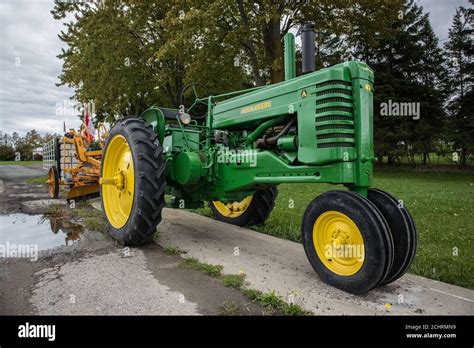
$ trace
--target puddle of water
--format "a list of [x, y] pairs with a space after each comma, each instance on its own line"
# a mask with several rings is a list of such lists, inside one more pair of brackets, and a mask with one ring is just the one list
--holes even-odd
[[13, 214], [0, 216], [0, 245], [5, 245], [8, 243], [11, 245], [37, 245], [38, 250], [44, 250], [63, 245], [71, 245], [80, 239], [80, 235], [83, 230], [83, 226], [59, 218], [49, 217], [45, 217], [41, 215]]

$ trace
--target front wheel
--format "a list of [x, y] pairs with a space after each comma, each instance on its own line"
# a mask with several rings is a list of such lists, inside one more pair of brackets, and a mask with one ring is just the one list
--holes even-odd
[[388, 225], [379, 210], [366, 198], [350, 191], [329, 191], [319, 196], [310, 203], [304, 214], [302, 225], [302, 239], [305, 251], [311, 265], [322, 280], [328, 284], [353, 294], [359, 294], [367, 292], [380, 284], [386, 277], [391, 268], [393, 261], [393, 243]]
[[367, 198], [377, 207], [384, 217], [390, 229], [394, 245], [394, 261], [388, 276], [380, 283], [383, 285], [391, 283], [403, 276], [409, 268], [416, 254], [417, 238], [416, 228], [413, 219], [403, 203], [388, 193], [378, 189], [369, 189]]
[[156, 230], [156, 226], [161, 222], [161, 212], [165, 202], [164, 196], [165, 186], [164, 172], [165, 166], [162, 157], [162, 151], [156, 134], [152, 131], [152, 126], [137, 118], [125, 118], [117, 123], [110, 132], [105, 145], [101, 165], [101, 196], [103, 210], [108, 231], [113, 238], [127, 245], [140, 245], [150, 240]]

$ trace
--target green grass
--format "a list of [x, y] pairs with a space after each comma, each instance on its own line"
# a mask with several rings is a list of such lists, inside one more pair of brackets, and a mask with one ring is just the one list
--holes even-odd
[[233, 302], [227, 301], [226, 301], [220, 306], [219, 311], [219, 315], [228, 316], [232, 316], [237, 314], [239, 310], [239, 306]]
[[0, 161], [0, 165], [33, 165], [38, 164], [43, 162], [41, 161]]
[[[474, 230], [473, 223], [474, 191], [474, 175], [457, 172], [452, 173], [440, 172], [419, 171], [407, 169], [376, 168], [375, 173], [374, 186], [387, 191], [403, 201], [415, 220], [418, 233], [418, 247], [416, 257], [409, 272], [419, 275], [464, 287], [474, 289], [474, 264], [472, 255]], [[342, 188], [343, 187], [326, 184], [311, 185], [305, 184], [284, 184], [279, 186], [279, 194], [275, 208], [264, 225], [251, 227], [258, 231], [292, 241], [301, 242], [300, 225], [304, 211], [311, 200], [325, 191]], [[198, 210], [206, 215], [210, 214], [209, 208]], [[453, 255], [453, 248], [457, 248], [458, 256]], [[294, 201], [294, 207], [290, 209], [290, 200]]]
[[259, 290], [253, 289], [243, 289], [242, 292], [254, 302], [259, 304], [264, 307], [268, 314], [275, 315], [308, 315], [309, 313], [303, 309], [298, 305], [294, 303], [288, 303], [285, 301], [273, 291], [265, 293]]
[[72, 209], [67, 206], [63, 205], [53, 204], [48, 206], [43, 209], [42, 214], [46, 216], [57, 217], [55, 218], [71, 219], [75, 217], [80, 218], [83, 222], [86, 228], [99, 232], [106, 233], [107, 231], [102, 212], [97, 210], [87, 203], [81, 203]]
[[61, 212], [62, 206], [59, 204], [49, 204], [51, 205], [47, 205], [42, 211], [43, 215], [49, 216], [53, 216], [58, 217]]
[[[179, 266], [182, 268], [190, 269], [204, 273], [212, 277], [220, 280], [224, 286], [235, 288], [240, 291], [252, 301], [262, 306], [265, 310], [266, 314], [273, 315], [307, 315], [311, 314], [295, 303], [288, 303], [280, 296], [273, 291], [265, 293], [259, 290], [244, 287], [246, 275], [244, 273], [238, 274], [230, 274], [226, 275], [222, 274], [223, 266], [219, 265], [214, 265], [202, 262], [195, 258], [189, 257], [183, 259]], [[236, 308], [230, 304], [230, 308], [222, 308], [221, 310], [227, 314], [235, 312]]]
[[188, 258], [184, 258], [181, 264], [180, 263], [180, 267], [188, 269], [191, 269], [202, 272], [212, 277], [217, 278], [221, 277], [222, 273], [223, 266], [219, 265], [213, 265], [201, 262], [195, 258], [189, 257]]
[[165, 246], [163, 249], [164, 253], [168, 255], [178, 255], [183, 253], [187, 253], [187, 252], [182, 250], [175, 246]]
[[26, 182], [29, 184], [46, 184], [48, 178], [45, 174], [44, 176], [35, 177], [27, 179]]
[[94, 208], [87, 203], [77, 205], [74, 209], [70, 209], [73, 215], [80, 217], [83, 221], [85, 225], [88, 229], [104, 233], [108, 232], [106, 226], [103, 216], [102, 212]]
[[223, 285], [237, 289], [241, 289], [243, 286], [245, 282], [245, 274], [241, 273], [242, 274], [230, 274], [222, 276], [222, 281]]

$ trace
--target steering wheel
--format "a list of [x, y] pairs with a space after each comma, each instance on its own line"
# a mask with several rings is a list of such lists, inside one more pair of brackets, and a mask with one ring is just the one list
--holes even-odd
[[[180, 104], [185, 107], [185, 111], [190, 114], [192, 118], [197, 119], [203, 119], [207, 116], [208, 108], [208, 104], [207, 99], [200, 98], [199, 96], [207, 96], [209, 95], [207, 87], [203, 84], [199, 83], [190, 83], [185, 86], [181, 91], [180, 98]], [[192, 104], [189, 102], [194, 97]], [[191, 104], [189, 107], [186, 106]]]

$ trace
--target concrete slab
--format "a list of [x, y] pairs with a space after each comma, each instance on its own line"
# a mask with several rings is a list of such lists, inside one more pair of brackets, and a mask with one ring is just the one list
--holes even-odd
[[34, 286], [33, 295], [30, 300], [31, 304], [38, 314], [43, 315], [183, 315], [195, 315], [199, 314], [195, 303], [186, 300], [182, 294], [160, 283], [147, 268], [147, 263], [143, 251], [139, 249], [133, 249], [128, 257], [124, 257], [118, 253], [112, 253], [90, 256], [75, 262], [69, 262], [63, 265], [41, 270], [34, 275], [40, 279]]
[[62, 199], [40, 199], [36, 200], [26, 201], [21, 202], [22, 210], [23, 212], [28, 213], [36, 213], [42, 211], [47, 207], [51, 205], [65, 205], [67, 204], [66, 200]]
[[164, 246], [173, 245], [188, 252], [187, 256], [196, 257], [201, 261], [224, 266], [224, 273], [237, 273], [241, 271], [245, 273], [250, 287], [266, 291], [275, 291], [289, 301], [294, 301], [315, 314], [334, 315], [412, 315], [416, 314], [439, 315], [474, 315], [474, 291], [448, 284], [408, 274], [392, 284], [376, 289], [362, 296], [351, 295], [327, 285], [320, 280], [310, 265], [305, 255], [302, 245], [217, 221], [186, 211], [165, 208], [163, 212], [164, 219], [158, 227], [160, 234], [160, 243]]

